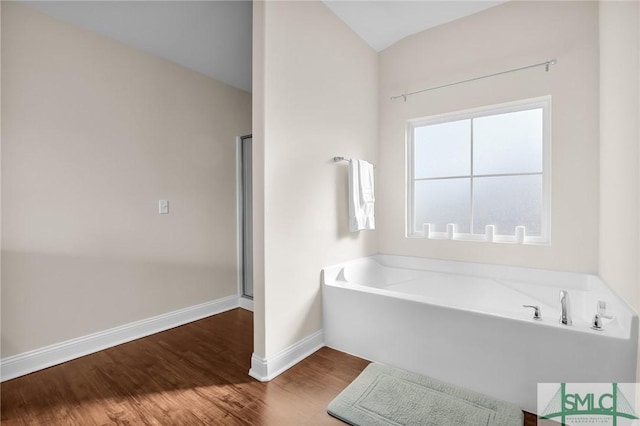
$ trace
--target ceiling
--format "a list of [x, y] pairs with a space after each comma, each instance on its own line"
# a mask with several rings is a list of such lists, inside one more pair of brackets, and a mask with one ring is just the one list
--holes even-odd
[[[211, 1], [25, 1], [22, 2], [53, 17], [111, 38], [136, 48], [164, 58], [245, 91], [251, 91], [252, 28], [252, 3], [245, 0]], [[487, 1], [483, 0], [469, 1], [460, 0], [432, 1], [324, 0], [325, 4], [376, 51], [380, 51], [407, 36], [480, 11], [507, 1], [503, 0]]]
[[171, 61], [214, 78], [234, 87], [251, 92], [252, 24], [252, 2], [239, 0], [234, 1], [28, 1], [24, 3], [55, 18], [100, 34]]
[[410, 35], [481, 11], [503, 3], [508, 0], [486, 1], [482, 0], [470, 1], [451, 0], [445, 1], [424, 0], [419, 1], [333, 0], [325, 0], [324, 3], [354, 31], [374, 49], [379, 52]]

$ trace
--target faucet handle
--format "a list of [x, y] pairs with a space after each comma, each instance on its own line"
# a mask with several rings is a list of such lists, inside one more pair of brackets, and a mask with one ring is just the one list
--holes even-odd
[[606, 309], [606, 302], [601, 300], [597, 302], [597, 316], [598, 314], [599, 318], [611, 319], [614, 317], [607, 315], [605, 315]]
[[602, 316], [598, 313], [596, 313], [593, 318], [591, 328], [597, 331], [603, 331], [603, 327], [601, 317]]
[[534, 310], [533, 320], [541, 320], [541, 311], [539, 306], [531, 305], [521, 305], [524, 307], [529, 308], [533, 308]]

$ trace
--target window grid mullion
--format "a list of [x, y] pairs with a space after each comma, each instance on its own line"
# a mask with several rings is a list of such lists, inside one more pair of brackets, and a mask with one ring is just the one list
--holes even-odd
[[444, 180], [454, 179], [471, 178], [471, 177], [476, 178], [506, 177], [521, 176], [528, 176], [543, 175], [545, 172], [525, 172], [521, 173], [504, 173], [476, 175], [444, 176], [440, 177], [422, 178], [414, 178], [414, 181]]
[[473, 131], [474, 121], [473, 117], [470, 121], [470, 184], [470, 226], [469, 233], [474, 235], [474, 204], [473, 202], [474, 188], [474, 133]]
[[416, 146], [415, 133], [416, 129], [414, 126], [411, 131], [411, 139], [410, 144], [411, 154], [410, 175], [412, 188], [411, 189], [411, 207], [412, 215], [411, 219], [415, 232], [422, 232], [423, 228], [423, 223], [418, 224], [416, 217], [416, 201], [415, 197], [416, 189], [416, 183], [419, 179], [416, 178], [416, 158], [415, 154], [416, 150]]

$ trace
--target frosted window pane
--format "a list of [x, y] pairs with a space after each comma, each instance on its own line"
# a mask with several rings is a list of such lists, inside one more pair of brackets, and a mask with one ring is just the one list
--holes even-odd
[[473, 123], [474, 153], [474, 174], [524, 173], [531, 172], [542, 172], [543, 132], [543, 109], [538, 109], [529, 110], [476, 118]]
[[527, 236], [541, 236], [542, 186], [542, 175], [530, 175], [528, 176], [514, 176], [479, 178], [474, 178], [474, 234], [485, 234], [485, 225], [496, 225], [496, 234], [503, 235], [514, 235], [516, 226], [525, 225]]
[[414, 128], [414, 170], [415, 178], [425, 178], [459, 176], [470, 176], [471, 139], [471, 120], [462, 120]]
[[445, 232], [447, 223], [458, 223], [458, 232], [470, 233], [470, 178], [462, 179], [452, 179], [415, 182], [415, 196], [414, 200], [415, 212], [414, 218], [415, 222], [415, 229], [422, 230], [422, 223], [433, 223], [432, 231], [439, 232]]

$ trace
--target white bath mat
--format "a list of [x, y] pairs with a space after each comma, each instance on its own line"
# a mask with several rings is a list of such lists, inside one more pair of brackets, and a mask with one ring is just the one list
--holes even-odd
[[395, 368], [376, 363], [372, 363], [344, 390], [328, 405], [329, 414], [351, 425], [362, 426], [414, 425], [425, 426], [523, 426], [523, 413], [521, 409], [513, 405], [479, 393], [473, 392], [426, 377]]

